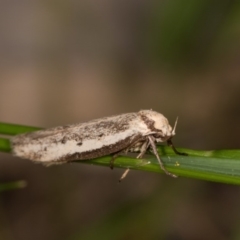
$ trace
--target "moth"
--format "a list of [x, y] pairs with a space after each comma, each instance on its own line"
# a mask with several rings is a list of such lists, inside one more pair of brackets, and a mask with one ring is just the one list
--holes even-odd
[[[166, 170], [157, 151], [156, 144], [158, 143], [165, 142], [172, 147], [175, 153], [182, 154], [176, 150], [171, 140], [175, 133], [177, 119], [173, 129], [167, 119], [160, 113], [150, 110], [142, 110], [135, 113], [129, 113], [102, 118], [83, 123], [58, 127], [22, 134], [15, 136], [11, 139], [12, 150], [14, 155], [47, 165], [63, 163], [79, 160], [87, 160], [96, 158], [111, 154], [113, 157], [110, 165], [113, 169], [113, 163], [116, 156], [122, 153], [133, 152], [139, 153], [136, 158], [142, 158], [146, 151], [150, 148], [156, 157], [162, 170], [169, 176], [177, 177]], [[123, 179], [129, 170], [128, 168], [124, 173], [121, 179]]]

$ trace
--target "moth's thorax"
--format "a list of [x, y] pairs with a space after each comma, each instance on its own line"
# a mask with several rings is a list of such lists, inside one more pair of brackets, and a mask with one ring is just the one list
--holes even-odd
[[139, 112], [139, 114], [142, 120], [146, 125], [150, 133], [154, 135], [157, 142], [163, 142], [174, 136], [175, 134], [172, 129], [167, 119], [161, 114], [157, 112], [150, 110], [143, 110]]

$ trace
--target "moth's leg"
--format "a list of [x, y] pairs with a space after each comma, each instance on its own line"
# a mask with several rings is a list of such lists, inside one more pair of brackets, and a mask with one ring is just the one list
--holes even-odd
[[[136, 142], [131, 143], [128, 147], [125, 148], [125, 149], [115, 153], [112, 156], [112, 158], [110, 162], [110, 167], [112, 170], [114, 166], [114, 162], [117, 157], [121, 154], [123, 154], [121, 153], [127, 154], [130, 148], [136, 144]], [[145, 142], [141, 147], [140, 154], [136, 157], [138, 158], [142, 157], [146, 151], [149, 145], [149, 141], [148, 140], [146, 141], [148, 144], [148, 146], [145, 146]]]
[[167, 145], [171, 147], [172, 147], [172, 148], [175, 153], [175, 154], [180, 155], [188, 156], [188, 154], [186, 153], [179, 152], [174, 146], [170, 138], [167, 142]]
[[161, 160], [157, 151], [156, 144], [155, 146], [154, 138], [152, 136], [148, 136], [149, 141], [152, 148], [153, 152], [155, 155], [159, 163], [162, 170], [168, 175], [172, 177], [176, 178], [177, 176], [167, 171], [164, 166]]
[[127, 175], [130, 170], [131, 169], [127, 168], [122, 175], [119, 180], [120, 183]]
[[139, 155], [138, 154], [137, 158], [142, 158], [143, 156], [146, 152], [150, 144], [149, 140], [147, 138], [146, 140], [141, 147]]
[[113, 154], [110, 162], [110, 167], [113, 171], [114, 166], [114, 162], [116, 158], [120, 155], [120, 152], [116, 152], [118, 153]]
[[128, 149], [123, 149], [125, 150], [122, 150], [113, 154], [110, 162], [110, 168], [113, 169], [114, 167], [114, 162], [116, 158], [120, 155], [122, 154], [120, 153], [127, 153], [128, 151]]
[[[146, 140], [142, 145], [140, 150], [140, 154], [136, 157], [138, 158], [142, 158], [142, 157], [146, 152], [150, 144], [148, 139], [146, 139]], [[127, 175], [130, 170], [129, 168], [127, 169], [126, 169], [119, 180], [120, 183]], [[127, 153], [129, 148], [130, 148], [130, 146], [125, 150], [123, 151], [126, 153]], [[135, 143], [131, 145], [131, 146], [135, 144]]]

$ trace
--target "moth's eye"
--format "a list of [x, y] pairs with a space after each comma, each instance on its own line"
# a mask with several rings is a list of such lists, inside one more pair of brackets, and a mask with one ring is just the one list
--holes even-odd
[[152, 137], [157, 138], [161, 138], [162, 137], [162, 133], [156, 133], [152, 135], [154, 136]]

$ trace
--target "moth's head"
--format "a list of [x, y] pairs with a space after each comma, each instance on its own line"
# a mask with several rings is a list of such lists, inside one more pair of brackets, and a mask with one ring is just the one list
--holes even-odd
[[171, 127], [166, 117], [165, 117], [160, 113], [150, 110], [141, 110], [140, 113], [142, 119], [149, 129], [150, 130], [150, 134], [154, 136], [156, 141], [158, 142], [162, 142], [166, 141], [171, 138], [175, 135], [175, 131], [177, 123], [177, 119], [174, 126], [174, 128]]

